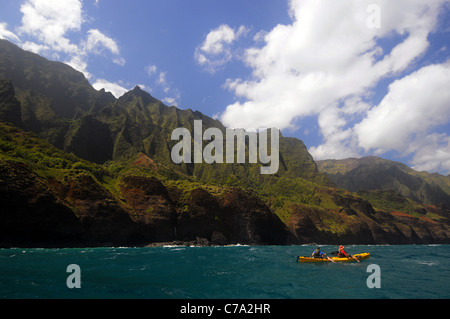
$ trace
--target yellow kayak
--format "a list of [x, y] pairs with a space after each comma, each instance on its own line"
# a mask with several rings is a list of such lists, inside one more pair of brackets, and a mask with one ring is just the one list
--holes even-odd
[[[298, 256], [296, 261], [305, 262], [332, 262], [326, 258], [327, 257], [321, 258], [308, 257], [302, 256]], [[333, 261], [338, 262], [355, 262], [356, 260], [351, 257], [338, 257], [332, 256], [334, 257], [330, 257]], [[353, 255], [351, 255], [359, 260], [364, 260], [369, 258], [370, 257], [370, 253], [362, 253]]]

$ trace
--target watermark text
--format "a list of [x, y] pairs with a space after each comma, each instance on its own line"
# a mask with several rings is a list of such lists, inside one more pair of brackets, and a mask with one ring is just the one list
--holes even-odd
[[[268, 146], [268, 130], [263, 130], [259, 132], [246, 131], [243, 129], [231, 129], [227, 128], [225, 134], [225, 148], [224, 145], [224, 137], [222, 131], [217, 128], [207, 128], [203, 133], [202, 126], [202, 120], [194, 120], [194, 125], [193, 140], [190, 131], [186, 128], [178, 128], [174, 129], [171, 135], [171, 140], [180, 140], [173, 147], [171, 151], [171, 159], [175, 164], [186, 163], [202, 163], [203, 161], [208, 164], [217, 163], [224, 163], [224, 159], [226, 163], [246, 163], [246, 145], [248, 152], [248, 159], [249, 163], [258, 163], [258, 157], [260, 163], [264, 164], [260, 169], [260, 174], [274, 174], [278, 172], [279, 164], [279, 130], [275, 128], [270, 128], [270, 153]], [[203, 141], [211, 141], [206, 145], [203, 149]], [[226, 153], [224, 158], [224, 147]]]

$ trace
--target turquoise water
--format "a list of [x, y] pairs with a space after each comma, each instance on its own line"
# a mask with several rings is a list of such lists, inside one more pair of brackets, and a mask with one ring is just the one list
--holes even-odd
[[[357, 263], [295, 263], [298, 255], [310, 255], [316, 246], [237, 246], [215, 247], [161, 247], [129, 248], [13, 249], [0, 249], [0, 298], [93, 298], [208, 299], [300, 299], [311, 298], [330, 299], [339, 298], [378, 299], [382, 298], [395, 299], [441, 299], [450, 297], [450, 245], [412, 246], [346, 246], [347, 252], [353, 254], [367, 252], [371, 254], [370, 259]], [[77, 264], [80, 268], [81, 288], [68, 289], [66, 279], [72, 274], [65, 271], [70, 264]], [[367, 278], [372, 274], [366, 270], [371, 263], [379, 266], [381, 288], [367, 288]], [[336, 250], [337, 246], [321, 246], [324, 253]]]

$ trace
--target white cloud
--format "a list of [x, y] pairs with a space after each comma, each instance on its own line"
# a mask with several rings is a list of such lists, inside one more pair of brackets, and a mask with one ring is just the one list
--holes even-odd
[[157, 82], [160, 84], [165, 85], [167, 84], [166, 79], [167, 72], [160, 72], [159, 75], [159, 77]]
[[87, 50], [96, 54], [100, 54], [102, 48], [107, 48], [112, 54], [119, 55], [119, 49], [117, 43], [112, 39], [108, 37], [98, 30], [96, 29], [91, 29], [87, 32], [88, 34], [86, 45]]
[[[82, 33], [82, 26], [85, 21], [84, 14], [82, 8], [82, 1], [78, 0], [25, 0], [20, 9], [23, 14], [22, 19], [22, 25], [18, 28], [20, 36], [27, 37], [31, 39], [19, 44], [25, 49], [40, 54], [44, 54], [48, 57], [63, 61], [84, 74], [87, 79], [92, 79], [92, 75], [88, 70], [88, 57], [91, 53], [96, 55], [110, 53], [112, 62], [121, 66], [125, 65], [125, 59], [120, 56], [120, 51], [119, 47], [115, 41], [97, 29], [91, 29], [85, 34]], [[78, 37], [82, 38], [77, 42], [70, 40]]]
[[[299, 118], [317, 116], [323, 143], [309, 149], [315, 159], [340, 158], [361, 154], [362, 149], [376, 149], [379, 153], [389, 149], [399, 150], [404, 147], [405, 138], [389, 135], [389, 129], [383, 131], [384, 126], [370, 125], [377, 115], [381, 118], [381, 109], [389, 109], [389, 113], [398, 115], [397, 121], [392, 119], [388, 122], [400, 133], [408, 136], [410, 131], [401, 124], [400, 110], [393, 111], [394, 105], [385, 101], [386, 108], [381, 107], [379, 113], [372, 109], [370, 99], [379, 80], [402, 76], [429, 47], [428, 35], [435, 30], [440, 7], [446, 0], [425, 1], [417, 0], [343, 0], [339, 1], [327, 0], [306, 1], [292, 0], [290, 4], [290, 14], [293, 21], [288, 25], [279, 25], [264, 35], [264, 46], [246, 49], [245, 62], [251, 68], [253, 77], [249, 80], [228, 79], [224, 85], [240, 99], [227, 107], [220, 117], [225, 126], [246, 128], [275, 126], [281, 129], [296, 128]], [[429, 74], [417, 74], [430, 79], [431, 83], [413, 86], [414, 96], [420, 100], [409, 106], [407, 110], [419, 116], [424, 110], [422, 102], [436, 101], [440, 110], [444, 107], [439, 99], [446, 101], [446, 94], [438, 90], [443, 83], [432, 81]], [[366, 7], [374, 3], [378, 4], [381, 10], [381, 28], [368, 28], [367, 21], [369, 14]], [[388, 98], [409, 99], [404, 90], [393, 85]], [[384, 52], [379, 39], [387, 39], [395, 44], [390, 51]], [[432, 128], [438, 110], [425, 116], [427, 128]], [[437, 66], [433, 73], [430, 68], [423, 71], [442, 75], [448, 69]], [[212, 45], [217, 41], [211, 41], [211, 45], [205, 46], [212, 52], [220, 51], [221, 47]], [[402, 84], [409, 87], [411, 78], [404, 77]], [[434, 95], [428, 94], [427, 89], [435, 88]], [[354, 128], [355, 121], [362, 121], [361, 125]], [[262, 40], [260, 34], [256, 40]], [[442, 123], [442, 118], [435, 121]], [[408, 119], [411, 114], [403, 117]]]
[[92, 75], [87, 71], [87, 67], [88, 67], [87, 63], [83, 57], [79, 55], [73, 55], [70, 60], [65, 62], [65, 63], [73, 68], [78, 71], [83, 73], [86, 78], [86, 79], [90, 80], [92, 79]]
[[21, 42], [18, 36], [12, 32], [7, 29], [7, 23], [0, 23], [0, 39], [5, 39], [15, 41]]
[[155, 78], [155, 82], [156, 87], [160, 88], [165, 95], [168, 95], [161, 99], [161, 100], [167, 104], [170, 105], [178, 106], [180, 99], [181, 95], [179, 89], [173, 88], [171, 83], [167, 79], [167, 71], [160, 71], [156, 65], [150, 64], [152, 65], [147, 65], [144, 69], [147, 74], [150, 78]]
[[201, 51], [208, 54], [217, 54], [221, 53], [226, 49], [225, 44], [231, 44], [235, 40], [241, 35], [245, 33], [246, 29], [245, 26], [240, 26], [237, 32], [233, 29], [227, 25], [220, 25], [217, 29], [213, 30], [207, 35], [205, 40], [200, 48]]
[[41, 54], [43, 52], [50, 50], [50, 47], [46, 45], [34, 43], [34, 42], [27, 41], [21, 45], [24, 50], [30, 51], [37, 54]]
[[450, 173], [450, 137], [445, 134], [438, 134], [434, 133], [423, 137], [415, 139], [413, 143], [416, 145], [413, 147], [417, 149], [411, 162], [413, 168], [418, 171], [441, 172], [445, 174]]
[[85, 50], [87, 53], [91, 53], [99, 55], [103, 53], [104, 49], [110, 52], [115, 56], [112, 60], [116, 65], [124, 66], [126, 62], [124, 58], [120, 57], [120, 52], [119, 47], [115, 40], [107, 36], [97, 29], [90, 29], [87, 33], [87, 39], [85, 45]]
[[97, 79], [95, 83], [91, 85], [97, 90], [101, 90], [103, 88], [106, 90], [104, 91], [111, 92], [117, 99], [125, 93], [129, 91], [130, 90], [117, 83], [111, 82], [104, 79]]
[[181, 95], [179, 90], [175, 88], [176, 89], [171, 88], [168, 86], [163, 89], [165, 94], [169, 94], [161, 100], [164, 102], [168, 105], [171, 106], [179, 106], [179, 102], [181, 98]]
[[241, 36], [245, 34], [248, 30], [245, 26], [241, 26], [236, 30], [225, 24], [224, 24], [209, 32], [204, 41], [199, 47], [197, 47], [194, 54], [196, 61], [208, 71], [212, 73], [232, 59], [231, 44]]
[[142, 89], [142, 90], [147, 91], [151, 91], [151, 88], [150, 88], [143, 84], [138, 84], [136, 85]]
[[74, 44], [66, 37], [66, 33], [70, 31], [80, 31], [83, 20], [82, 15], [82, 3], [78, 0], [68, 0], [64, 1], [56, 0], [28, 0], [22, 5], [20, 10], [23, 14], [22, 21], [22, 25], [19, 30], [21, 34], [24, 33], [35, 36], [39, 41], [51, 47], [55, 50], [70, 53], [76, 53], [79, 51], [78, 47]]
[[253, 36], [253, 40], [256, 42], [264, 41], [265, 36], [267, 35], [267, 31], [263, 30], [262, 30], [258, 32]]
[[155, 65], [149, 65], [145, 67], [145, 70], [149, 77], [150, 76], [151, 76], [157, 72], [157, 66]]
[[162, 101], [171, 106], [178, 106], [177, 102], [177, 98], [175, 97], [165, 97]]
[[118, 58], [114, 58], [112, 59], [113, 63], [114, 63], [120, 66], [124, 66], [126, 64], [126, 60], [125, 59], [121, 57], [116, 57]]
[[426, 66], [411, 74], [392, 83], [389, 87], [389, 92], [379, 104], [368, 112], [366, 118], [354, 127], [358, 138], [359, 145], [366, 150], [375, 149], [379, 154], [391, 150], [397, 150], [403, 153], [414, 153], [427, 144], [417, 142], [428, 140], [422, 137], [427, 135], [430, 129], [448, 123], [450, 119], [450, 63]]
[[[376, 56], [381, 50], [376, 44], [376, 37], [384, 34], [387, 31], [369, 30], [365, 24], [365, 19], [357, 18], [360, 14], [365, 15], [368, 1], [292, 1], [291, 5], [296, 18], [292, 25], [279, 25], [265, 36], [266, 45], [262, 49], [252, 48], [247, 50], [246, 63], [253, 68], [254, 79], [250, 81], [229, 80], [226, 86], [240, 96], [246, 98], [247, 102], [239, 103], [229, 107], [222, 116], [227, 125], [250, 127], [256, 127], [251, 117], [244, 117], [239, 114], [244, 109], [252, 113], [267, 112], [264, 117], [268, 119], [272, 118], [273, 110], [287, 115], [276, 121], [280, 128], [290, 127], [296, 116], [305, 116], [318, 113], [342, 99], [361, 94], [374, 86], [381, 77], [404, 69], [408, 64], [400, 53], [411, 47], [410, 42], [417, 44], [422, 40], [420, 48], [426, 47], [426, 38], [411, 35], [380, 62], [376, 62]], [[409, 56], [416, 56], [424, 51], [416, 48]], [[403, 11], [401, 7], [395, 7], [388, 11], [395, 10], [399, 13]], [[412, 15], [418, 7], [410, 5]], [[427, 32], [420, 30], [420, 35]], [[415, 24], [411, 31], [416, 29]], [[413, 57], [408, 57], [409, 62]]]

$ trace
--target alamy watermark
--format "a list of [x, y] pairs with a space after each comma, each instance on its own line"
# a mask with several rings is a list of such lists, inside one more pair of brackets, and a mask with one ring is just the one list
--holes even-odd
[[71, 273], [68, 277], [66, 281], [66, 284], [69, 289], [77, 288], [81, 288], [81, 270], [79, 265], [75, 264], [71, 264], [67, 266], [66, 271], [66, 272]]
[[366, 24], [368, 28], [373, 29], [380, 29], [381, 27], [381, 9], [379, 5], [377, 4], [369, 4], [366, 9], [366, 12], [371, 15], [369, 15], [366, 20]]
[[367, 287], [371, 289], [374, 288], [381, 288], [381, 270], [378, 264], [372, 264], [368, 266], [366, 271], [372, 274], [368, 276], [368, 277], [366, 281]]
[[[208, 164], [219, 163], [239, 163], [246, 163], [246, 145], [248, 145], [248, 159], [249, 163], [258, 163], [258, 157], [260, 163], [264, 164], [260, 169], [260, 174], [273, 174], [277, 173], [279, 166], [279, 129], [275, 128], [270, 128], [270, 153], [268, 146], [268, 129], [260, 130], [259, 132], [247, 131], [243, 129], [231, 129], [227, 128], [225, 134], [225, 150], [226, 154], [224, 160], [224, 139], [223, 132], [217, 128], [207, 128], [203, 133], [202, 124], [202, 120], [194, 120], [193, 144], [192, 142], [191, 133], [187, 128], [178, 128], [174, 129], [171, 135], [171, 140], [181, 140], [171, 149], [171, 159], [175, 164], [186, 163], [200, 163], [204, 162]], [[206, 145], [203, 149], [203, 141], [211, 141]], [[235, 148], [237, 153], [235, 157]]]

